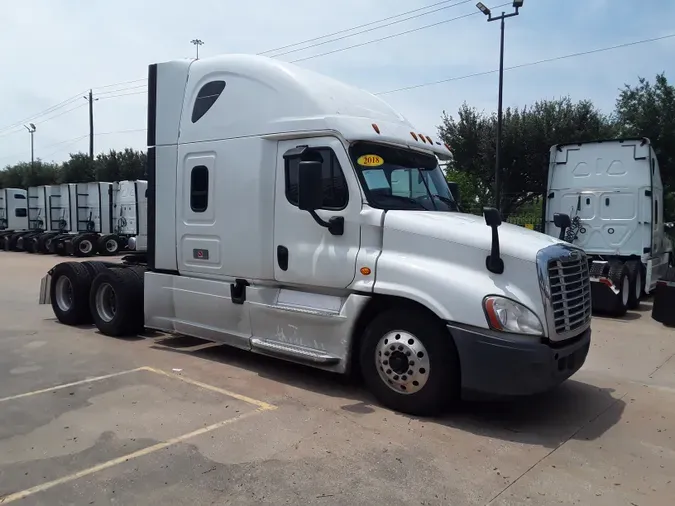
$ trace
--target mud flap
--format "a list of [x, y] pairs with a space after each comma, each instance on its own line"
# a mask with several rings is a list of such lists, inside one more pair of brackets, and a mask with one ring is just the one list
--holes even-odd
[[39, 300], [39, 304], [51, 304], [50, 290], [52, 277], [51, 274], [47, 274], [41, 279], [40, 286]]
[[619, 296], [619, 291], [613, 283], [607, 278], [601, 277], [603, 278], [591, 278], [591, 289], [592, 311], [596, 312], [609, 312], [615, 305], [615, 298]]

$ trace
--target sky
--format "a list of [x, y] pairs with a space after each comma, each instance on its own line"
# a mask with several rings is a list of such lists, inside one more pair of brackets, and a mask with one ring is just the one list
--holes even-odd
[[[349, 0], [331, 1], [287, 0], [203, 0], [192, 2], [173, 0], [4, 0], [0, 28], [0, 167], [30, 159], [30, 135], [23, 125], [34, 122], [35, 159], [62, 161], [72, 152], [87, 151], [89, 126], [86, 93], [94, 89], [95, 151], [145, 147], [146, 107], [145, 79], [149, 63], [195, 57], [194, 38], [201, 38], [200, 58], [227, 53], [259, 53], [417, 10], [383, 22], [271, 53], [286, 62], [301, 59], [297, 64], [375, 93], [497, 70], [499, 63], [499, 22], [490, 22], [476, 9], [474, 0]], [[506, 19], [505, 67], [674, 34], [675, 4], [672, 0], [526, 0], [519, 16]], [[652, 79], [662, 71], [675, 82], [675, 37], [659, 41], [505, 71], [504, 106], [525, 106], [537, 100], [570, 96], [573, 100], [590, 99], [605, 112], [611, 112], [620, 88], [626, 83], [635, 84], [640, 76]], [[455, 114], [463, 102], [489, 113], [497, 109], [498, 74], [489, 74], [380, 95], [420, 130], [435, 134], [443, 113]], [[509, 0], [482, 1], [497, 12], [512, 10]], [[282, 56], [278, 53], [302, 49]]]

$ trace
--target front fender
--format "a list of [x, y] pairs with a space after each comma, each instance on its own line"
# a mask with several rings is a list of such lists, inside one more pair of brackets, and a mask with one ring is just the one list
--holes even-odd
[[502, 275], [491, 274], [485, 266], [486, 252], [455, 244], [435, 244], [433, 249], [420, 247], [425, 240], [418, 236], [406, 249], [414, 249], [421, 252], [384, 250], [378, 260], [374, 293], [397, 296], [418, 302], [432, 311], [443, 320], [484, 328], [488, 328], [482, 304], [484, 297], [488, 295], [501, 295], [517, 301], [535, 312], [545, 328], [546, 322], [534, 263], [510, 257], [503, 257], [505, 269]]

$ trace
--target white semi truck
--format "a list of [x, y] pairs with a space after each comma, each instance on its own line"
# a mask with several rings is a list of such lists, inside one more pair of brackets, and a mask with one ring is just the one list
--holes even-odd
[[27, 192], [25, 189], [13, 188], [0, 188], [0, 238], [13, 233], [28, 230], [28, 215]]
[[[672, 245], [665, 232], [666, 227], [673, 225], [664, 223], [663, 187], [657, 158], [649, 140], [645, 138], [620, 139], [556, 145], [551, 148], [545, 211], [546, 234], [562, 238], [584, 249], [591, 262], [590, 268], [593, 309], [617, 316], [637, 307], [643, 293], [650, 293], [667, 270], [672, 258]], [[564, 213], [570, 217], [570, 223], [564, 223], [563, 230], [553, 222], [555, 213]]]
[[139, 333], [144, 328], [193, 336], [339, 373], [357, 369], [376, 398], [390, 408], [420, 415], [438, 412], [460, 395], [523, 396], [551, 389], [576, 372], [586, 360], [591, 338], [591, 308], [588, 263], [583, 249], [547, 235], [502, 223], [495, 209], [486, 209], [484, 217], [459, 213], [436, 158], [450, 159], [449, 147], [420, 131], [376, 96], [292, 65], [258, 56], [230, 55], [215, 58], [154, 64], [149, 67], [148, 140], [148, 253], [128, 256], [124, 264], [113, 267], [72, 262], [58, 264], [41, 280], [40, 303], [50, 304], [61, 323], [78, 324], [92, 320], [104, 335]]
[[147, 251], [147, 194], [148, 182], [144, 180], [125, 180], [113, 183], [113, 197], [114, 203], [113, 220], [115, 233], [119, 241], [120, 250], [125, 249], [136, 251]]
[[58, 185], [44, 185], [35, 187], [29, 187], [27, 191], [27, 208], [28, 222], [27, 229], [15, 231], [0, 237], [2, 249], [10, 251], [23, 251], [32, 238], [50, 230], [51, 222], [51, 210], [50, 203], [54, 200], [59, 198], [60, 190]]

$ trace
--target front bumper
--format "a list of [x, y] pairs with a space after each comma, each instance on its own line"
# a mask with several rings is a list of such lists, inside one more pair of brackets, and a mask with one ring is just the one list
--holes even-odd
[[531, 395], [547, 391], [560, 384], [579, 370], [585, 362], [589, 350], [591, 338], [590, 327], [581, 334], [565, 343], [552, 345], [542, 342], [536, 337], [504, 334], [485, 329], [449, 324], [448, 328], [456, 344], [460, 361], [463, 397], [505, 397]]

